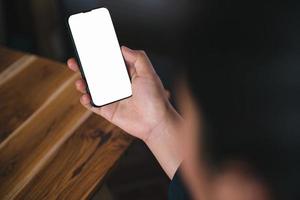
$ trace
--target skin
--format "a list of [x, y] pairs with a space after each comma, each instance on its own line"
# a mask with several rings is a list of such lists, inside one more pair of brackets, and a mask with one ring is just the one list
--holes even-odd
[[[210, 200], [270, 200], [270, 195], [265, 183], [254, 175], [251, 171], [247, 164], [243, 164], [236, 162], [225, 163], [221, 171], [216, 174], [211, 172], [202, 157], [201, 152], [201, 127], [202, 129], [200, 108], [195, 102], [186, 82], [182, 81], [179, 85], [177, 98], [181, 115], [173, 108], [168, 99], [169, 94], [165, 89], [147, 56], [144, 51], [136, 51], [123, 46], [121, 49], [131, 78], [133, 95], [132, 97], [100, 108], [91, 107], [90, 98], [86, 91], [86, 86], [84, 81], [80, 79], [75, 82], [76, 89], [83, 94], [80, 101], [83, 106], [114, 124], [133, 136], [138, 138], [144, 141], [156, 158], [167, 175], [172, 179], [179, 166], [182, 177], [193, 199]], [[67, 63], [69, 68], [74, 72], [78, 72], [78, 66], [75, 59], [69, 59]]]
[[[121, 49], [132, 81], [132, 89], [133, 93], [132, 97], [100, 108], [92, 107], [90, 103], [90, 97], [86, 92], [86, 87], [85, 83], [81, 78], [75, 82], [76, 89], [83, 94], [80, 100], [81, 104], [93, 112], [103, 117], [133, 136], [138, 138], [144, 141], [153, 153], [168, 176], [172, 178], [182, 160], [182, 154], [180, 146], [180, 134], [176, 130], [181, 122], [182, 120], [181, 116], [177, 113], [168, 100], [169, 93], [165, 89], [147, 56], [144, 51], [135, 51], [123, 46]], [[67, 63], [69, 68], [73, 71], [78, 72], [78, 66], [75, 59], [69, 59]]]

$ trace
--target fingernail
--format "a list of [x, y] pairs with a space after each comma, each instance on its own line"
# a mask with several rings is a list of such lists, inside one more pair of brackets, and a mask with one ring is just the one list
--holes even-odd
[[71, 63], [67, 63], [68, 67], [73, 68], [74, 68], [74, 65]]

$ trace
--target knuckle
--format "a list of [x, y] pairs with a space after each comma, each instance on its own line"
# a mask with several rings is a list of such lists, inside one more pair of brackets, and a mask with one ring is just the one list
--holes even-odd
[[143, 50], [138, 50], [138, 56], [141, 57], [145, 57], [146, 56], [146, 52]]

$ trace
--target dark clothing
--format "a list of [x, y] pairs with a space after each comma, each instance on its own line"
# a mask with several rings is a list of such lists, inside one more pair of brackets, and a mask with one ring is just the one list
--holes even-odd
[[168, 196], [169, 196], [169, 200], [187, 200], [191, 199], [186, 189], [180, 176], [179, 170], [177, 170], [177, 171], [173, 178], [169, 187]]

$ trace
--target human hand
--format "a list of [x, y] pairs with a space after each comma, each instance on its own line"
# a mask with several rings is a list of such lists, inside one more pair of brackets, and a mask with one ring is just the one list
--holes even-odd
[[[138, 51], [132, 50], [126, 47], [121, 48], [132, 82], [132, 90], [133, 94], [132, 97], [101, 107], [100, 108], [92, 107], [90, 103], [90, 97], [86, 92], [86, 84], [81, 78], [75, 82], [76, 87], [83, 95], [80, 100], [81, 104], [93, 112], [101, 116], [130, 134], [145, 141], [158, 126], [159, 128], [174, 111], [168, 99], [169, 93], [164, 88], [150, 61], [144, 51]], [[67, 63], [69, 68], [74, 71], [78, 71], [78, 65], [74, 59], [69, 59]]]

